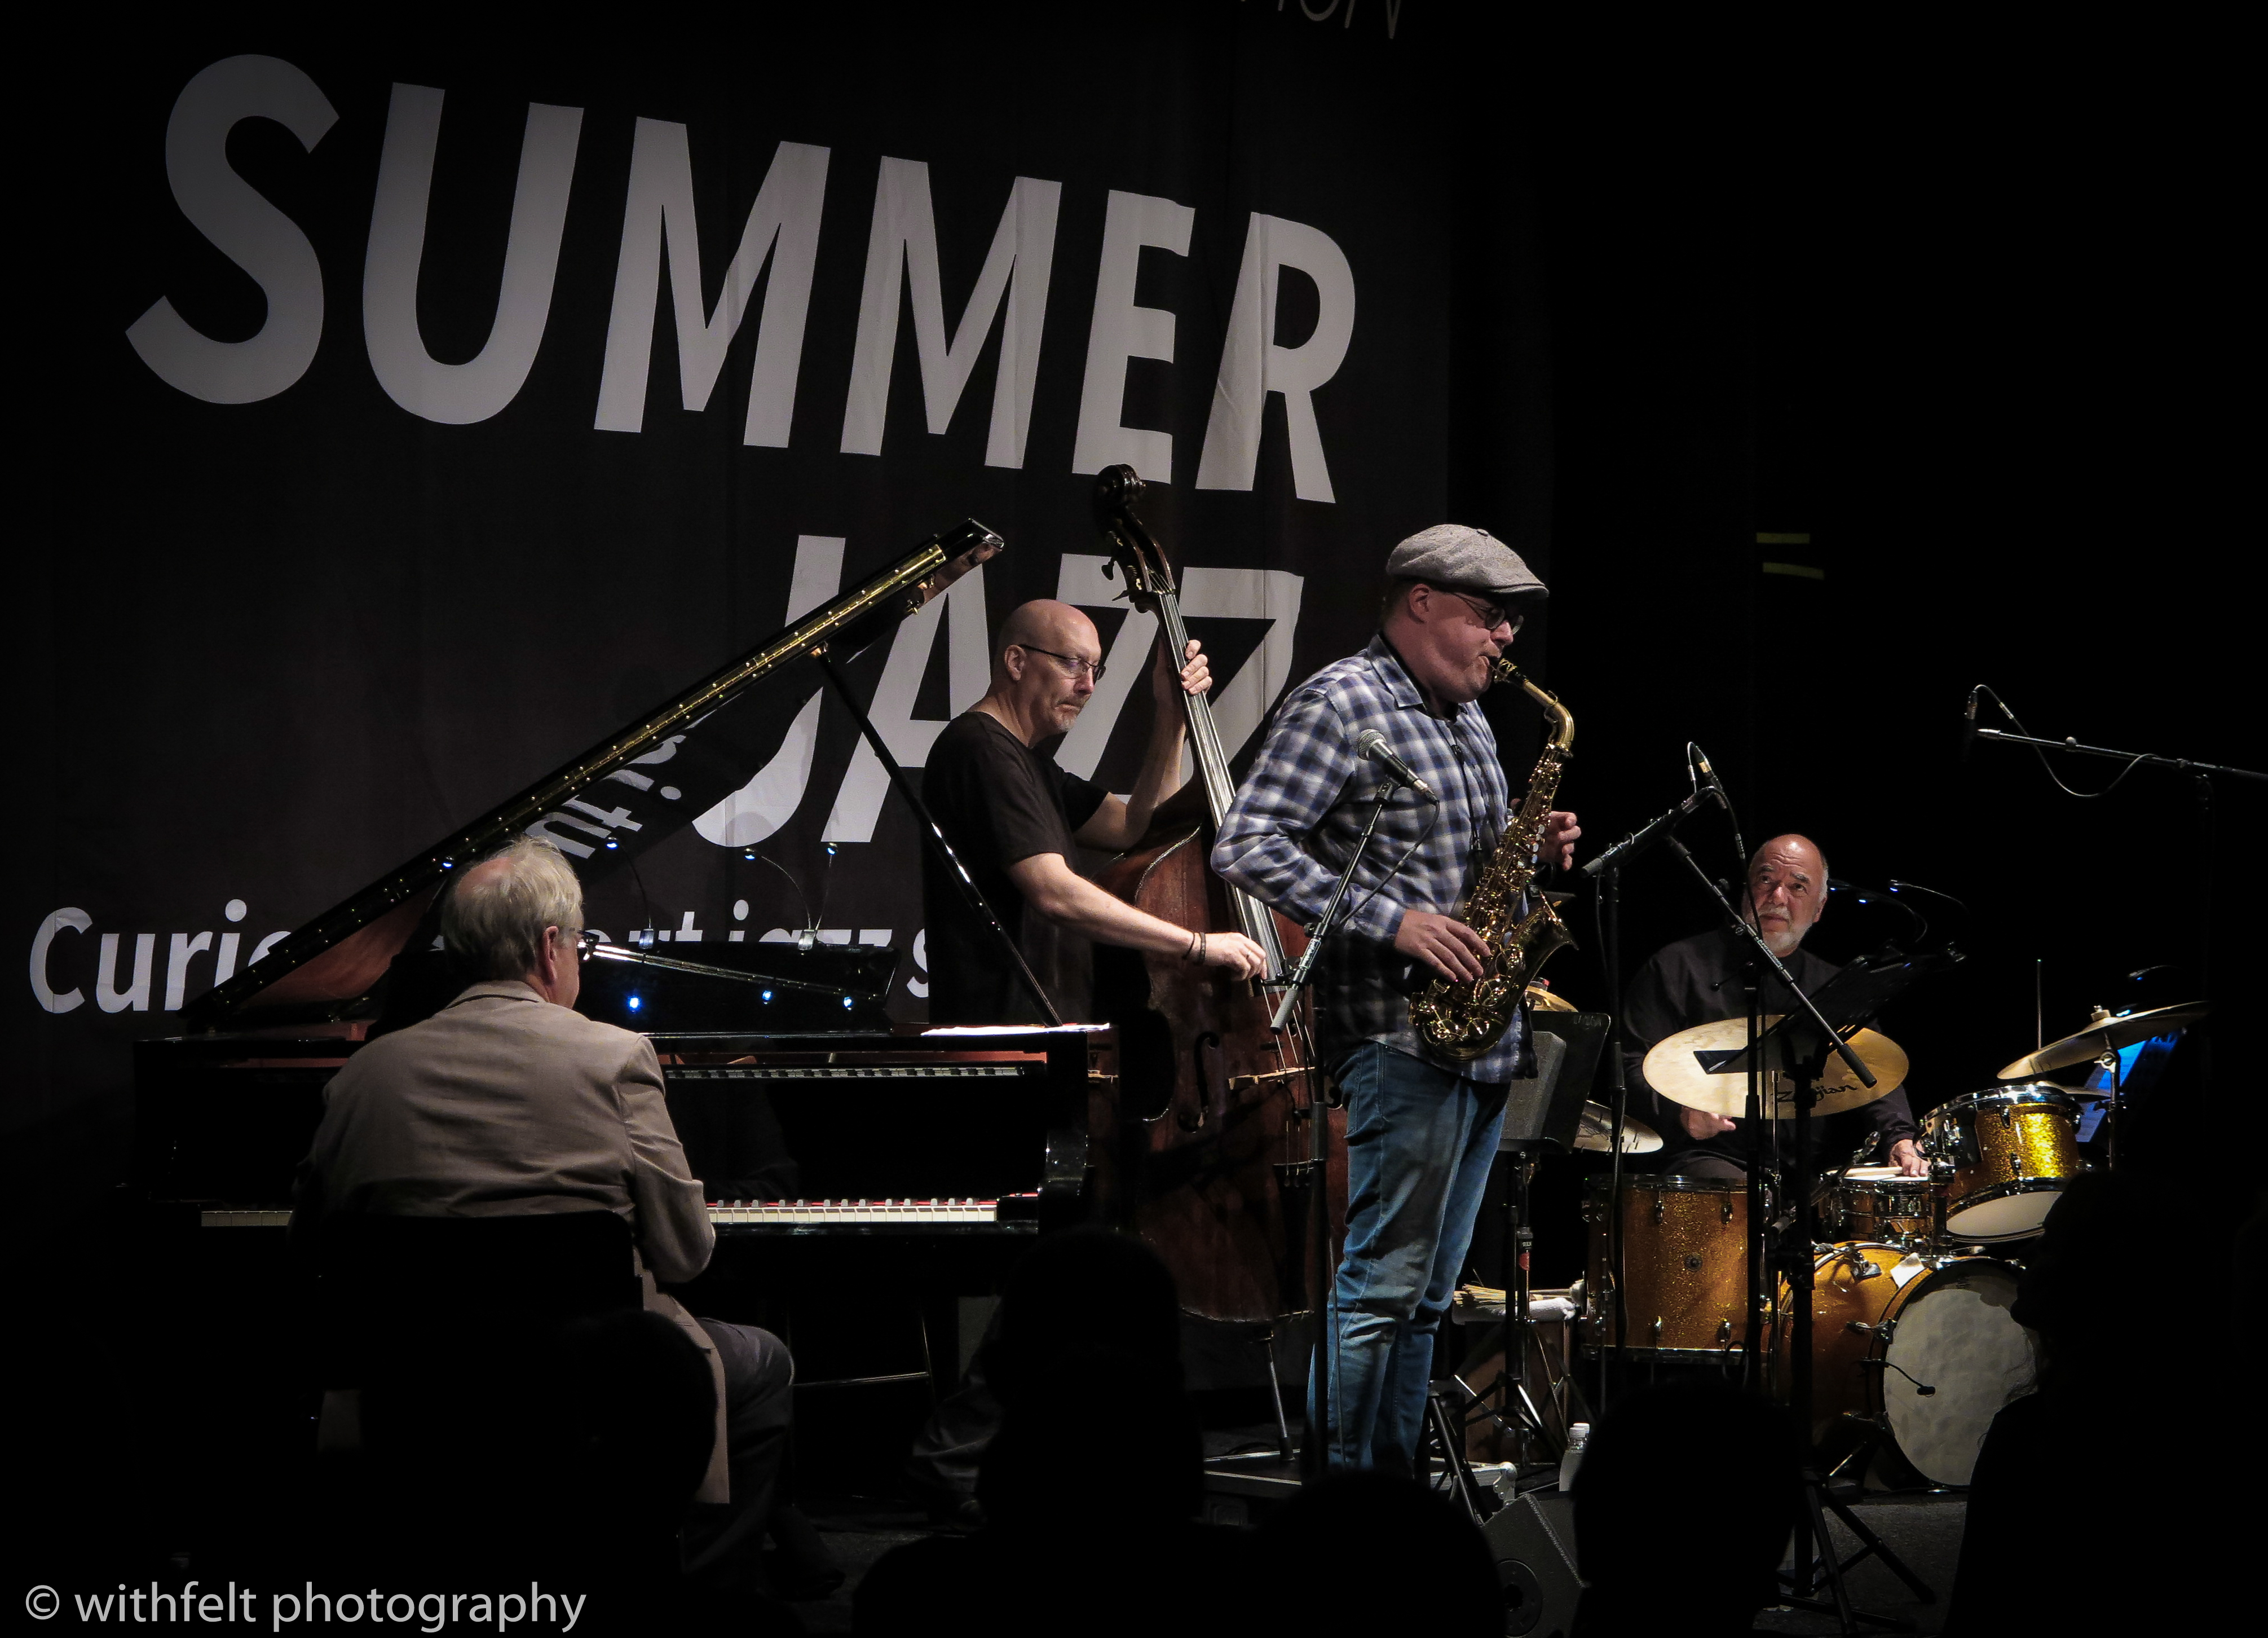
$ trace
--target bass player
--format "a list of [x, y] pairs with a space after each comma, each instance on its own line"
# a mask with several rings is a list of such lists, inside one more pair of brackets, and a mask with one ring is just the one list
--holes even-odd
[[[1093, 1017], [1092, 941], [1162, 953], [1256, 978], [1265, 965], [1261, 949], [1240, 933], [1195, 932], [1157, 919], [1115, 896], [1078, 874], [1078, 848], [1124, 849], [1143, 838], [1156, 807], [1177, 781], [1185, 731], [1179, 693], [1204, 694], [1211, 686], [1208, 661], [1194, 641], [1177, 672], [1161, 647], [1152, 674], [1156, 721], [1135, 789], [1124, 801], [1057, 766], [1040, 747], [1071, 728], [1102, 675], [1101, 638], [1091, 619], [1070, 604], [1047, 599], [1020, 605], [1003, 624], [986, 696], [946, 727], [930, 753], [924, 776], [924, 802], [1064, 1019], [1077, 1022]], [[1040, 1015], [990, 930], [970, 911], [932, 852], [923, 858], [932, 1023], [1035, 1022]]]
[[[1460, 1063], [1431, 1055], [1411, 1027], [1409, 992], [1436, 975], [1465, 982], [1482, 977], [1488, 947], [1454, 912], [1505, 832], [1507, 788], [1492, 732], [1476, 702], [1545, 587], [1513, 550], [1481, 529], [1442, 524], [1404, 540], [1389, 554], [1379, 634], [1360, 652], [1325, 668], [1289, 692], [1215, 842], [1211, 863], [1224, 879], [1306, 926], [1318, 921], [1377, 793], [1357, 753], [1360, 736], [1375, 729], [1434, 793], [1432, 801], [1403, 788], [1387, 808], [1315, 972], [1318, 1045], [1348, 1104], [1348, 1206], [1345, 1243], [1335, 1284], [1336, 1326], [1324, 1339], [1332, 1416], [1330, 1465], [1407, 1472], [1413, 1465], [1432, 1371], [1432, 1345], [1468, 1250], [1502, 1122], [1507, 1085], [1528, 1051], [1521, 1020], [1484, 1056]], [[1573, 814], [1553, 811], [1544, 824], [1542, 859], [1567, 867], [1580, 832]]]

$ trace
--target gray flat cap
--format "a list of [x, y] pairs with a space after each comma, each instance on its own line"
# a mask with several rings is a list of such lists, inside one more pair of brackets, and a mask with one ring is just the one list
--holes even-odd
[[1386, 565], [1387, 576], [1491, 594], [1500, 600], [1548, 596], [1548, 590], [1515, 552], [1485, 531], [1473, 527], [1445, 523], [1430, 528], [1401, 542], [1390, 554]]

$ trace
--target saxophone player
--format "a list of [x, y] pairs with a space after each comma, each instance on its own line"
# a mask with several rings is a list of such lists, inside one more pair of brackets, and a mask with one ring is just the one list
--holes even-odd
[[[1217, 838], [1211, 861], [1224, 878], [1307, 926], [1319, 919], [1381, 783], [1357, 756], [1359, 736], [1375, 729], [1434, 793], [1432, 801], [1403, 788], [1387, 808], [1315, 972], [1318, 1044], [1348, 1103], [1349, 1209], [1344, 1253], [1336, 1278], [1336, 1328], [1322, 1342], [1334, 1413], [1328, 1454], [1332, 1466], [1408, 1472], [1418, 1443], [1436, 1332], [1450, 1304], [1499, 1137], [1507, 1085], [1527, 1048], [1521, 1020], [1483, 1056], [1458, 1063], [1432, 1054], [1411, 1027], [1410, 991], [1437, 976], [1466, 982], [1483, 976], [1487, 944], [1453, 913], [1505, 831], [1508, 791], [1492, 732], [1476, 702], [1545, 587], [1509, 548], [1479, 528], [1442, 524], [1404, 540], [1388, 556], [1379, 632], [1362, 651], [1326, 667], [1289, 692]], [[1550, 812], [1541, 839], [1544, 860], [1567, 866], [1579, 830], [1572, 813]]]

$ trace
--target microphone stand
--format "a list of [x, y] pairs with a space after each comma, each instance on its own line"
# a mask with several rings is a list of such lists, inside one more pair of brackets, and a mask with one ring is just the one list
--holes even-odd
[[[1902, 1626], [1890, 1619], [1854, 1611], [1845, 1583], [1844, 1567], [1824, 1517], [1830, 1509], [1911, 1588], [1927, 1599], [1927, 1589], [1842, 1502], [1825, 1494], [1825, 1484], [1812, 1452], [1814, 1244], [1813, 1170], [1808, 1142], [1811, 1111], [1830, 1051], [1864, 1086], [1873, 1089], [1877, 1079], [1830, 1025], [1756, 928], [1745, 920], [1681, 841], [1672, 835], [1668, 842], [1725, 911], [1727, 928], [1749, 947], [1754, 970], [1771, 972], [1809, 1016], [1825, 1044], [1812, 1062], [1790, 1066], [1796, 1082], [1790, 1184], [1795, 1211], [1793, 1249], [1786, 1272], [1793, 1295], [1789, 1368], [1791, 1407], [1797, 1417], [1807, 1457], [1802, 1477], [1808, 1519], [1795, 1533], [1790, 1603], [1822, 1612], [1833, 1612], [1844, 1634], [1856, 1633], [1859, 1622], [1885, 1627]], [[1757, 1033], [1761, 1021], [1760, 985], [1751, 985], [1749, 1108], [1760, 1116], [1762, 1067]], [[1753, 1218], [1749, 1251], [1752, 1291], [1758, 1281]], [[1832, 1605], [1809, 1598], [1823, 1578], [1832, 1594]], [[1775, 1132], [1779, 1098], [1773, 1097]], [[1758, 1180], [1751, 1169], [1751, 1199]]]
[[[2248, 782], [2268, 783], [2268, 772], [2197, 760], [2082, 744], [2073, 738], [2052, 740], [2023, 733], [2019, 723], [2017, 733], [1990, 727], [1972, 727], [1970, 736], [2032, 748], [2046, 767], [2045, 752], [2053, 750], [2124, 762], [2129, 766], [2113, 779], [2113, 786], [2136, 765], [2162, 768], [2193, 776], [2204, 847], [2205, 890], [2197, 896], [2200, 911], [2197, 938], [2199, 990], [2208, 1003], [2215, 999], [2212, 983], [2212, 965], [2216, 937], [2216, 896], [2212, 889], [2216, 861], [2217, 843], [2213, 801], [2213, 779], [2216, 776]], [[2205, 1114], [2211, 1120], [2220, 1107], [2210, 1033], [2201, 1042]], [[2017, 723], [2013, 712], [1988, 685], [1978, 684], [2013, 725]], [[2116, 1098], [2109, 1118], [2113, 1121], [2111, 1141], [2115, 1146]]]
[[2082, 744], [2073, 738], [2055, 740], [1990, 727], [1977, 727], [1974, 737], [2027, 746], [2041, 750], [2057, 750], [2125, 762], [2132, 765], [2168, 768], [2178, 771], [2208, 776], [2220, 775], [2250, 781], [2268, 783], [2268, 772], [2185, 758], [2171, 757], [2152, 753], [2134, 752]]
[[[1303, 1480], [1321, 1481], [1329, 1475], [1329, 1450], [1338, 1361], [1335, 1266], [1331, 1256], [1328, 1187], [1329, 1118], [1321, 1096], [1314, 1096], [1307, 1164], [1316, 1190], [1311, 1212], [1324, 1336], [1318, 1338], [1310, 1372], [1307, 1431], [1301, 1454]], [[1285, 992], [1270, 1026], [1274, 1032], [1284, 1029], [1310, 978], [1319, 953], [1335, 925], [1336, 915], [1389, 801], [1406, 783], [1386, 769], [1386, 782], [1380, 787], [1366, 821], [1298, 962], [1282, 979]]]
[[[1603, 1412], [1611, 1398], [1611, 1389], [1627, 1380], [1627, 1308], [1624, 1290], [1624, 1166], [1622, 1135], [1626, 1126], [1629, 1090], [1626, 1062], [1627, 1036], [1622, 1000], [1619, 947], [1621, 868], [1714, 797], [1712, 789], [1698, 788], [1688, 798], [1649, 821], [1579, 867], [1579, 874], [1596, 881], [1609, 1029], [1606, 1051], [1611, 1141], [1605, 1274], [1611, 1289], [1613, 1342], [1599, 1348], [1597, 1411]], [[1599, 1301], [1599, 1294], [1587, 1292], [1587, 1303]]]
[[1060, 1028], [1065, 1022], [1027, 961], [1017, 941], [1011, 936], [883, 740], [865, 709], [860, 706], [828, 652], [822, 647], [816, 654], [824, 677], [854, 718], [891, 783], [915, 815], [925, 844], [939, 859], [969, 911], [984, 926], [997, 949], [1009, 959], [1011, 970], [1049, 1026]]
[[[1626, 1029], [1621, 986], [1620, 936], [1621, 870], [1612, 862], [1604, 869], [1599, 889], [1602, 961], [1609, 1026], [1607, 1052], [1610, 1135], [1609, 1191], [1604, 1272], [1611, 1288], [1613, 1343], [1599, 1349], [1598, 1393], [1594, 1411], [1602, 1414], [1611, 1400], [1610, 1390], [1627, 1382], [1627, 1305], [1624, 1289], [1623, 1220], [1625, 1169], [1623, 1135], [1626, 1128], [1628, 1103]], [[1587, 1306], [1601, 1302], [1600, 1293], [1586, 1292]]]
[[[1624, 1274], [1623, 1214], [1624, 1198], [1624, 1163], [1622, 1140], [1628, 1111], [1627, 1032], [1622, 1001], [1619, 947], [1621, 870], [1628, 862], [1713, 797], [1709, 789], [1697, 789], [1687, 799], [1635, 830], [1578, 867], [1578, 873], [1595, 881], [1609, 1029], [1606, 1051], [1611, 1143], [1604, 1275], [1611, 1292], [1611, 1316], [1602, 1308], [1602, 1324], [1610, 1318], [1613, 1341], [1599, 1345], [1596, 1408], [1603, 1413], [1614, 1389], [1627, 1379], [1627, 1314]], [[1602, 1294], [1587, 1292], [1587, 1303], [1602, 1302]]]

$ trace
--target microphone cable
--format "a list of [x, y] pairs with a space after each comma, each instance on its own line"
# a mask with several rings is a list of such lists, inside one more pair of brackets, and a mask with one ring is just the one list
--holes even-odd
[[[2077, 790], [2064, 782], [2049, 762], [2043, 746], [2035, 745], [2030, 748], [2051, 782], [2066, 794], [2078, 800], [2096, 800], [2112, 793], [2146, 757], [2139, 755], [2129, 761], [2102, 790], [2091, 792]], [[1979, 682], [1973, 691], [1988, 698], [2019, 733], [2029, 738], [2035, 738], [2010, 707], [1989, 684]]]

